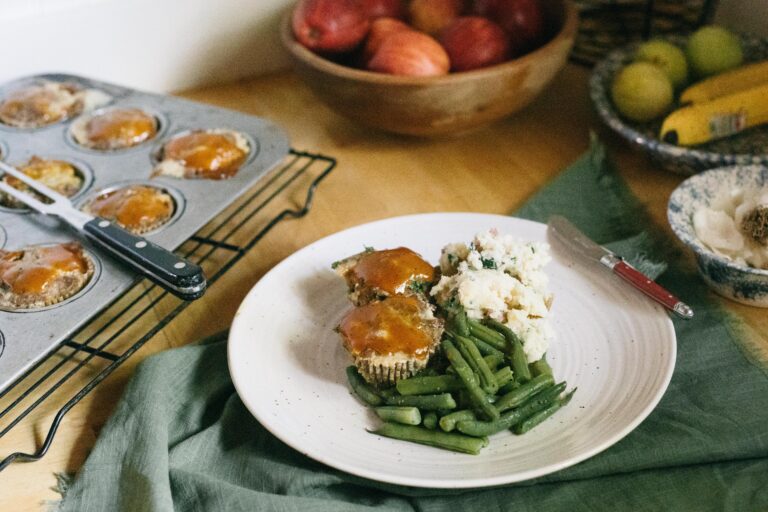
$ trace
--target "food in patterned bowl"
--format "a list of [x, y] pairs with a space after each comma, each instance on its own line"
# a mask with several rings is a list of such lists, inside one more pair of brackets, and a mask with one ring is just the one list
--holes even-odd
[[[630, 121], [620, 115], [611, 98], [611, 86], [617, 73], [632, 61], [640, 44], [636, 43], [613, 52], [595, 67], [590, 80], [590, 96], [598, 114], [608, 126], [631, 143], [650, 155], [652, 159], [668, 170], [678, 173], [688, 175], [712, 168], [733, 165], [768, 165], [768, 125], [747, 130], [732, 136], [689, 147], [685, 147], [660, 140], [659, 133], [663, 117], [647, 122]], [[761, 61], [768, 59], [768, 39], [742, 37], [741, 42], [745, 64]], [[685, 46], [685, 39], [681, 37], [668, 37], [663, 39], [681, 47]]]
[[758, 165], [722, 167], [710, 170], [687, 179], [673, 192], [668, 205], [668, 220], [677, 237], [694, 251], [700, 273], [707, 284], [720, 295], [744, 304], [761, 307], [768, 307], [768, 167]]

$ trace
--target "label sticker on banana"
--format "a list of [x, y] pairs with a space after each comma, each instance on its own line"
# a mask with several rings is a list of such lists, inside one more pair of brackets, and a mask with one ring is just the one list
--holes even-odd
[[735, 113], [730, 113], [716, 114], [710, 118], [709, 126], [712, 139], [720, 138], [729, 136], [744, 130], [747, 126], [747, 112], [743, 110]]

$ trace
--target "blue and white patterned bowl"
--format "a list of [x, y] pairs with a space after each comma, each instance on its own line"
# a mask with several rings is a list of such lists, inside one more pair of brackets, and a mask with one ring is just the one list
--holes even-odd
[[[659, 140], [658, 135], [662, 119], [647, 123], [639, 123], [626, 120], [621, 117], [614, 107], [610, 97], [611, 84], [615, 75], [622, 67], [631, 62], [639, 44], [639, 42], [615, 51], [610, 54], [594, 68], [590, 81], [590, 96], [599, 115], [607, 125], [630, 142], [649, 154], [654, 160], [666, 169], [680, 174], [689, 175], [711, 168], [729, 165], [749, 165], [753, 164], [768, 165], [768, 126], [752, 129], [731, 137], [690, 148], [666, 143]], [[746, 62], [753, 62], [768, 59], [768, 39], [744, 37], [742, 41]], [[685, 39], [677, 36], [663, 38], [683, 48]]]
[[695, 253], [699, 271], [706, 283], [716, 292], [725, 297], [747, 305], [768, 308], [768, 271], [737, 263], [730, 259], [714, 253], [699, 240], [694, 230], [692, 216], [700, 208], [709, 206], [712, 200], [724, 191], [739, 188], [747, 189], [768, 187], [768, 167], [757, 165], [750, 166], [736, 166], [716, 168], [688, 178], [675, 189], [668, 204], [668, 220], [677, 237]]

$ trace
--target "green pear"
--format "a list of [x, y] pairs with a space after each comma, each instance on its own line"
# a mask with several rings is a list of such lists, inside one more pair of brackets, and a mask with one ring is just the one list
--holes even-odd
[[697, 77], [701, 78], [717, 74], [739, 66], [743, 63], [743, 52], [740, 40], [735, 34], [719, 26], [706, 26], [701, 28], [689, 37], [686, 48], [686, 53], [691, 69]]
[[613, 102], [621, 114], [626, 118], [634, 121], [647, 122], [659, 117], [667, 112], [673, 103], [673, 88], [671, 80], [658, 66], [645, 62], [636, 62], [626, 66], [618, 72], [612, 84], [611, 90]]
[[660, 67], [668, 77], [676, 90], [686, 86], [688, 79], [688, 66], [684, 52], [674, 44], [661, 40], [651, 40], [641, 45], [634, 56], [636, 61], [652, 63]]

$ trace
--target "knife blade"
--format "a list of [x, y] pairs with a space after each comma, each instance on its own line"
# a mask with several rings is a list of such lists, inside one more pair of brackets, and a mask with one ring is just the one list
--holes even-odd
[[549, 230], [558, 241], [588, 259], [598, 262], [609, 269], [644, 294], [670, 310], [683, 319], [691, 319], [694, 315], [692, 308], [625, 261], [621, 257], [590, 239], [565, 217], [559, 216], [553, 216], [549, 219], [548, 226]]

